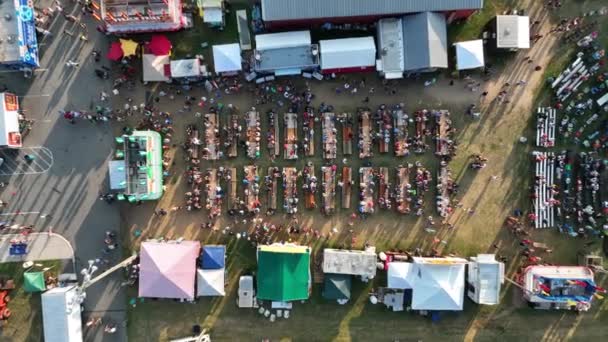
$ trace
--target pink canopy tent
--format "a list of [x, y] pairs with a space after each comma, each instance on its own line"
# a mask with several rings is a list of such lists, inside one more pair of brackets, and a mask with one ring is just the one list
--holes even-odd
[[172, 45], [171, 41], [164, 35], [153, 35], [150, 41], [147, 46], [149, 52], [157, 56], [161, 56], [170, 54], [171, 49]]
[[120, 42], [113, 42], [111, 45], [109, 50], [107, 54], [107, 58], [113, 61], [117, 61], [121, 59], [124, 55], [121, 44]]
[[200, 252], [200, 243], [197, 241], [183, 241], [180, 243], [159, 242], [150, 241], [141, 243], [140, 262], [139, 297], [167, 298], [178, 299], [194, 299], [195, 292], [196, 260]]

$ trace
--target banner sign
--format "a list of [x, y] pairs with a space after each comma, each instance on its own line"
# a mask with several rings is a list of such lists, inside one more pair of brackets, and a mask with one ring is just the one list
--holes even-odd
[[21, 62], [34, 67], [39, 66], [37, 40], [35, 26], [35, 18], [33, 4], [32, 0], [14, 0], [14, 5], [17, 13], [19, 34], [19, 46], [21, 58]]

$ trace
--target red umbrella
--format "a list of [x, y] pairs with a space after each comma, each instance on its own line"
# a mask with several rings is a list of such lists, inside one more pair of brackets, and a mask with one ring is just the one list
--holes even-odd
[[153, 54], [159, 56], [167, 55], [171, 52], [172, 45], [168, 38], [164, 35], [153, 35], [148, 45], [148, 50]]
[[121, 59], [123, 56], [123, 51], [120, 42], [113, 42], [111, 45], [109, 50], [107, 54], [107, 58], [113, 61], [117, 61]]

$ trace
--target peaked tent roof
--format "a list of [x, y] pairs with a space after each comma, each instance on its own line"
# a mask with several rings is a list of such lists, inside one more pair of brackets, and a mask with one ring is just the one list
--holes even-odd
[[242, 69], [241, 51], [239, 43], [232, 44], [214, 45], [213, 50], [214, 68], [216, 73], [225, 72], [230, 72], [243, 70]]
[[44, 278], [44, 272], [28, 272], [24, 274], [24, 290], [27, 292], [42, 292], [46, 290], [46, 286]]
[[225, 296], [225, 271], [222, 267], [222, 269], [197, 269], [197, 296]]
[[425, 12], [403, 17], [403, 41], [405, 71], [435, 68], [448, 68], [447, 43], [447, 26], [444, 14], [431, 12]]
[[288, 301], [308, 299], [309, 295], [310, 271], [310, 248], [303, 246], [277, 245], [270, 246], [260, 246], [257, 253], [258, 263], [257, 286], [257, 296], [259, 299], [276, 301]]
[[465, 280], [465, 263], [447, 263], [443, 264], [421, 263], [414, 263], [414, 268], [411, 273], [415, 283], [412, 295], [412, 309], [417, 310], [453, 310], [458, 311], [463, 309], [464, 290]]
[[414, 264], [407, 262], [390, 262], [388, 265], [388, 270], [387, 287], [393, 289], [411, 289], [415, 286], [413, 284], [413, 280], [411, 277], [411, 270]]
[[178, 243], [147, 241], [141, 244], [140, 261], [139, 297], [170, 298], [183, 299], [193, 299], [196, 268], [196, 259], [199, 255], [200, 245], [199, 241], [183, 241]]
[[473, 69], [483, 67], [485, 66], [483, 40], [475, 40], [460, 42], [454, 44], [456, 48], [457, 68], [458, 70]]
[[201, 267], [204, 269], [223, 269], [225, 266], [225, 245], [206, 245], [202, 247], [201, 258]]
[[339, 274], [326, 273], [324, 277], [324, 287], [322, 295], [326, 299], [334, 300], [345, 299], [350, 299], [351, 295], [351, 289], [352, 277], [351, 275]]

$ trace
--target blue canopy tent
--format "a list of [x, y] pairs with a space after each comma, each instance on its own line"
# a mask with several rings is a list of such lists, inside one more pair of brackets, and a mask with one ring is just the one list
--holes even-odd
[[225, 246], [221, 245], [207, 245], [203, 247], [201, 254], [201, 269], [221, 269], [225, 267]]

